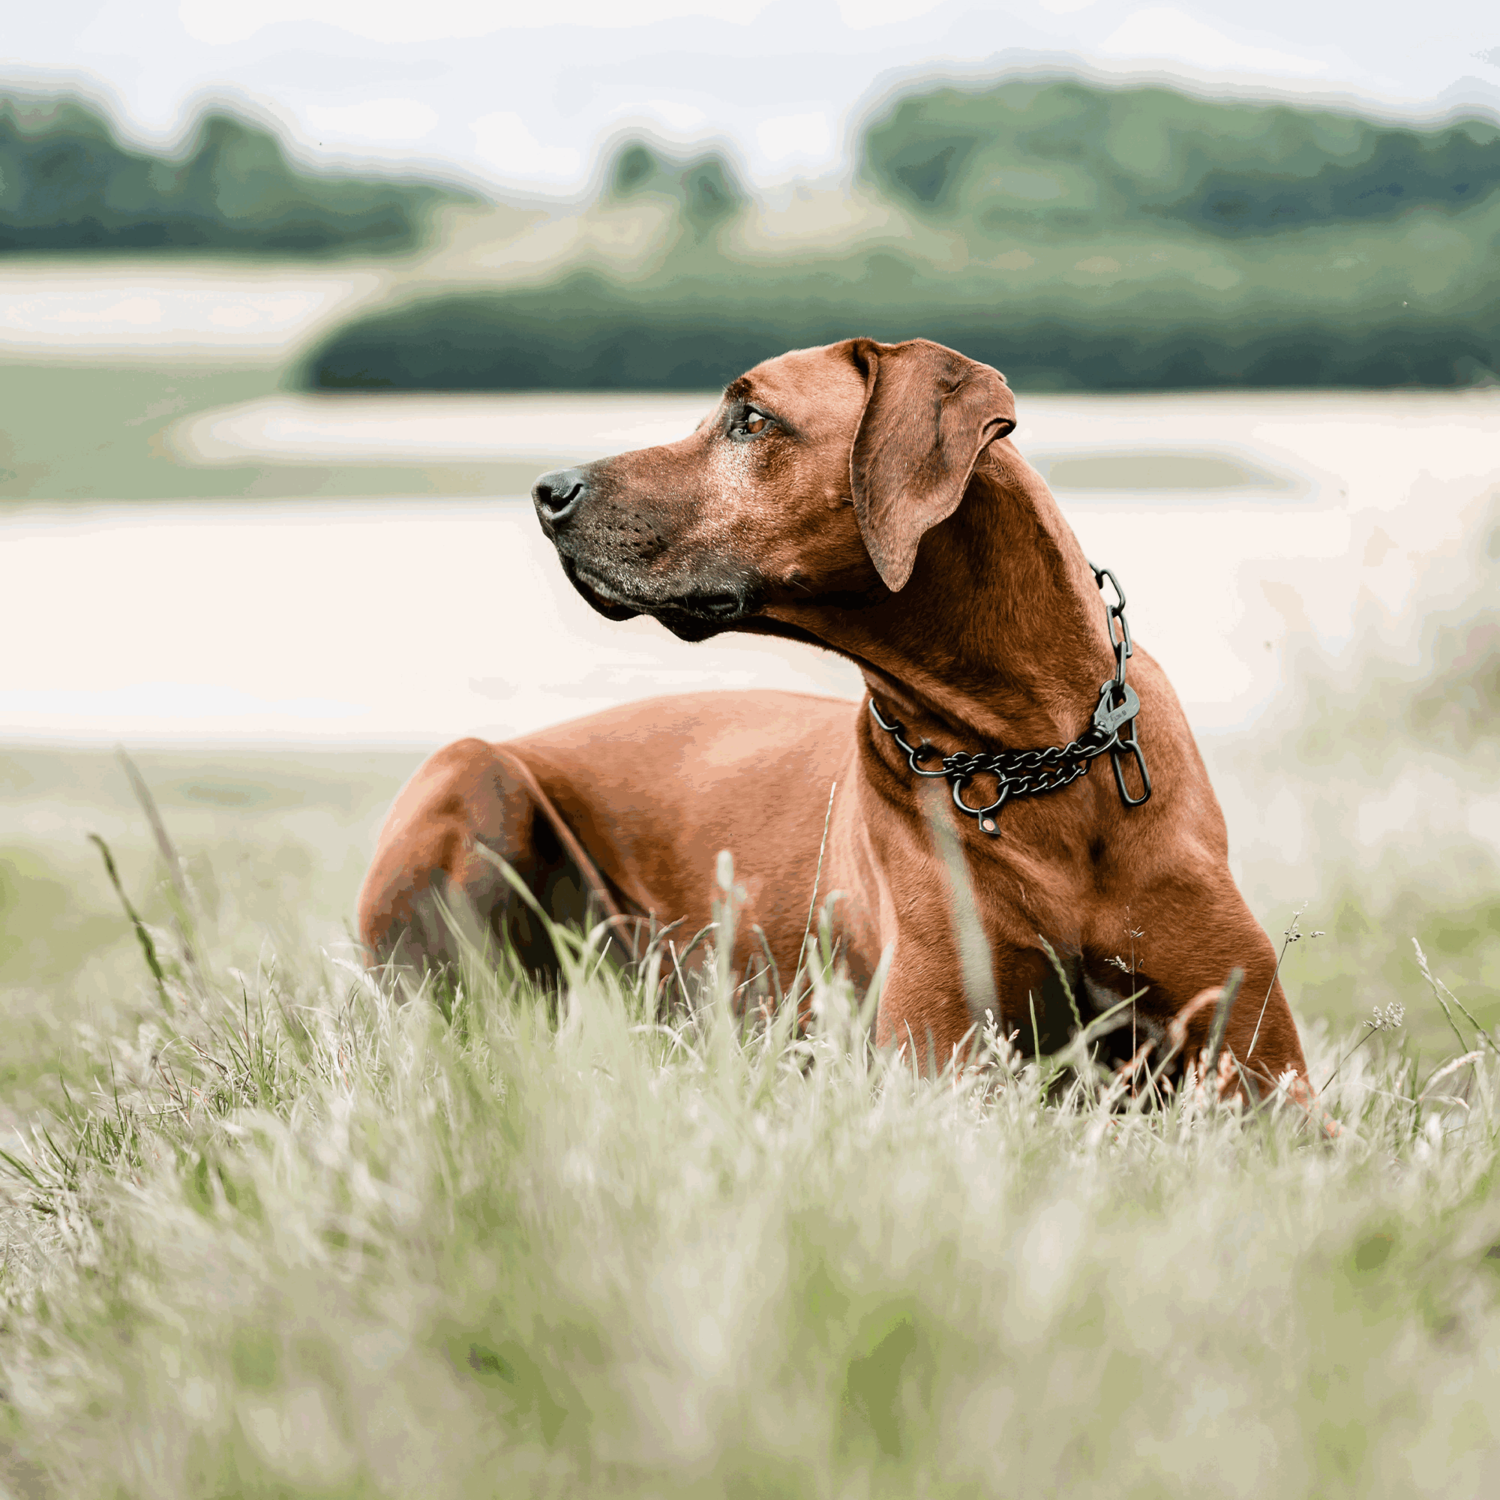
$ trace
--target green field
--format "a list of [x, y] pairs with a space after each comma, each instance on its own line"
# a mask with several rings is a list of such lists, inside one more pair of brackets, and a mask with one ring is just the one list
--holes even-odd
[[[113, 753], [91, 749], [15, 746], [0, 750], [0, 982], [7, 1022], [0, 1036], [0, 1120], [55, 1102], [58, 1073], [78, 1084], [89, 1076], [78, 1028], [114, 1028], [129, 1014], [142, 974], [140, 952], [89, 834], [98, 833], [110, 844], [131, 902], [153, 923], [167, 923], [170, 911], [159, 854], [125, 772]], [[345, 941], [345, 924], [384, 808], [420, 758], [419, 752], [262, 752], [234, 749], [141, 752], [134, 755], [199, 891], [203, 920], [233, 936], [223, 960], [253, 965], [263, 940], [294, 947]]]
[[[1250, 1114], [1187, 1088], [1149, 1107], [1089, 1064], [1084, 1043], [1037, 1062], [988, 1033], [983, 1067], [933, 1080], [867, 1045], [869, 1004], [812, 957], [813, 1028], [743, 1025], [716, 963], [678, 992], [669, 961], [622, 974], [581, 946], [558, 993], [476, 960], [455, 994], [395, 994], [361, 972], [345, 924], [382, 809], [420, 752], [139, 751], [135, 759], [179, 855], [189, 905], [182, 909], [122, 763], [105, 751], [14, 746], [0, 758], [0, 977], [8, 1021], [0, 1057], [0, 1488], [21, 1495], [391, 1496], [445, 1494], [810, 1496], [948, 1494], [1406, 1496], [1486, 1493], [1500, 1449], [1500, 1220], [1494, 865], [1474, 840], [1353, 855], [1347, 825], [1319, 812], [1321, 881], [1313, 893], [1249, 888], [1284, 953], [1283, 973], [1337, 1137], [1283, 1100]], [[1420, 762], [1483, 791], [1493, 767], [1492, 583], [1480, 557], [1477, 592], [1428, 617], [1420, 656], [1399, 666], [1376, 639], [1340, 669], [1305, 659], [1280, 723], [1208, 749], [1213, 766], [1318, 804], [1337, 776], [1375, 785]], [[105, 837], [161, 972], [154, 978], [89, 833]]]
[[[477, 962], [455, 995], [401, 999], [292, 935], [274, 942], [220, 911], [182, 941], [153, 923], [162, 983], [122, 975], [83, 1038], [84, 1076], [9, 1141], [4, 1167], [0, 1483], [22, 1495], [198, 1496], [1011, 1494], [1352, 1496], [1485, 1493], [1500, 1446], [1500, 1202], [1495, 1187], [1497, 1047], [1418, 977], [1406, 989], [1407, 1015], [1446, 1007], [1457, 1029], [1443, 1053], [1416, 1055], [1396, 1012], [1307, 1033], [1313, 1074], [1343, 1131], [1335, 1138], [1283, 1100], [1249, 1115], [1188, 1089], [1147, 1110], [1074, 1050], [1038, 1064], [987, 1032], [983, 1067], [929, 1081], [868, 1046], [860, 997], [811, 961], [815, 1024], [798, 1040], [789, 1004], [768, 1028], [740, 1024], [712, 964], [685, 1004], [671, 1002], [659, 965], [621, 977], [580, 942], [559, 995], [544, 995]], [[253, 796], [253, 784], [219, 770], [215, 796]], [[267, 895], [272, 922], [294, 909], [291, 886]]]
[[[1288, 691], [1251, 733], [1204, 742], [1217, 784], [1238, 786], [1232, 847], [1276, 797], [1291, 798], [1309, 830], [1299, 868], [1266, 854], [1242, 872], [1251, 905], [1284, 952], [1283, 976], [1336, 1134], [1279, 1096], [1251, 1114], [1192, 1087], [1153, 1100], [1094, 1070], [1085, 1039], [1042, 1059], [987, 1031], [976, 1067], [932, 1080], [868, 1044], [869, 1008], [814, 948], [811, 1028], [743, 1023], [716, 961], [677, 987], [669, 961], [619, 973], [578, 939], [562, 986], [543, 994], [503, 962], [473, 962], [458, 993], [398, 993], [363, 971], [347, 925], [382, 814], [422, 749], [131, 748], [170, 839], [182, 898], [121, 760], [100, 748], [0, 743], [0, 1497], [795, 1496], [1473, 1496], [1500, 1490], [1500, 874], [1494, 854], [1500, 510], [1475, 514], [1467, 583], [1366, 627], [1343, 655], [1289, 651]], [[386, 254], [395, 300], [272, 365], [27, 358], [0, 365], [0, 504], [520, 493], [535, 466], [186, 462], [167, 442], [173, 422], [300, 384], [325, 389], [706, 388], [780, 348], [857, 333], [934, 336], [1001, 365], [1022, 390], [1315, 384], [1485, 386], [1500, 367], [1500, 132], [1483, 120], [1412, 127], [1259, 103], [1030, 79], [907, 94], [859, 125], [854, 181], [774, 213], [750, 200], [727, 161], [626, 143], [605, 167], [601, 197], [569, 219], [471, 202], [440, 186], [312, 176], [254, 124], [205, 117], [172, 159], [125, 149], [99, 118], [67, 105], [0, 107], [0, 252], [296, 257]], [[1363, 837], [1361, 808], [1390, 790], [1387, 833]], [[567, 250], [528, 260], [525, 236], [563, 228]], [[1454, 793], [1452, 826], [1423, 822], [1434, 787]], [[88, 619], [90, 601], [62, 588], [58, 605]]]
[[[818, 1019], [806, 1038], [736, 1023], [713, 971], [684, 1006], [660, 982], [670, 964], [622, 976], [582, 954], [558, 996], [476, 964], [458, 997], [396, 997], [360, 973], [345, 924], [382, 809], [419, 752], [140, 751], [135, 758], [180, 854], [191, 905], [185, 946], [164, 865], [120, 762], [104, 751], [14, 747], [0, 759], [0, 1151], [0, 1491], [24, 1495], [221, 1496], [583, 1495], [1284, 1494], [1304, 1497], [1484, 1493], [1500, 1446], [1500, 1254], [1493, 869], [1436, 848], [1333, 866], [1299, 930], [1327, 935], [1285, 945], [1284, 974], [1338, 1138], [1283, 1103], [1247, 1116], [1188, 1091], [1143, 1112], [1075, 1052], [1035, 1064], [990, 1035], [987, 1068], [931, 1081], [869, 1048], [856, 1011], [870, 1003], [812, 964]], [[163, 973], [154, 980], [88, 833], [104, 836]], [[1421, 936], [1451, 997], [1423, 977], [1411, 937]], [[1291, 898], [1261, 908], [1279, 941]]]
[[527, 492], [539, 468], [529, 463], [257, 462], [188, 464], [166, 444], [166, 435], [174, 423], [194, 413], [268, 396], [288, 386], [288, 372], [273, 366], [213, 362], [32, 360], [0, 363], [0, 502], [24, 500], [264, 500], [345, 497], [492, 495]]

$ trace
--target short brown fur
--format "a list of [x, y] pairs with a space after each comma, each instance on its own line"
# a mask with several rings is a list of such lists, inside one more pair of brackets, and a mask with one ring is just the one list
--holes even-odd
[[[856, 340], [768, 360], [735, 383], [718, 410], [687, 439], [543, 477], [537, 509], [570, 579], [595, 608], [615, 619], [648, 612], [689, 640], [730, 629], [798, 638], [853, 659], [883, 710], [942, 751], [1064, 745], [1085, 729], [1113, 660], [1098, 589], [1078, 543], [1042, 479], [1006, 438], [1016, 420], [1011, 392], [998, 372], [923, 340], [892, 346]], [[796, 970], [832, 784], [836, 781], [820, 890], [837, 893], [842, 949], [855, 980], [868, 981], [886, 949], [892, 956], [876, 1019], [877, 1038], [946, 1062], [977, 1020], [962, 979], [948, 873], [933, 839], [931, 799], [864, 704], [764, 691], [651, 699], [493, 746], [474, 739], [447, 747], [421, 769], [393, 805], [359, 900], [359, 931], [373, 958], [433, 965], [454, 956], [430, 895], [468, 904], [491, 930], [516, 932], [520, 905], [475, 843], [505, 856], [557, 912], [579, 914], [588, 887], [605, 909], [696, 929], [710, 920], [715, 855], [729, 848], [746, 895], [738, 962], [751, 966], [763, 940], [783, 978]], [[1154, 659], [1137, 645], [1128, 678], [1142, 701], [1138, 732], [1155, 789], [1144, 807], [1123, 807], [1106, 762], [1064, 790], [1008, 804], [994, 838], [948, 806], [989, 950], [1001, 1022], [1030, 1042], [1032, 1006], [1052, 1007], [1039, 1028], [1058, 1036], [1050, 945], [1068, 969], [1086, 1015], [1142, 988], [1136, 1022], [1155, 1036], [1237, 966], [1246, 978], [1225, 1042], [1262, 1084], [1292, 1069], [1305, 1098], [1305, 1062], [1268, 941], [1229, 875], [1225, 824], [1179, 702]], [[1204, 1044], [1213, 1008], [1201, 1006], [1188, 1024], [1189, 1051]]]

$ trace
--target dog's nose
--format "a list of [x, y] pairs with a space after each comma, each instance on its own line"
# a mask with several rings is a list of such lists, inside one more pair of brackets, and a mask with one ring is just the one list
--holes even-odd
[[541, 519], [554, 527], [564, 525], [576, 510], [587, 492], [586, 476], [582, 468], [571, 468], [549, 472], [541, 476], [535, 484], [532, 492], [534, 504]]

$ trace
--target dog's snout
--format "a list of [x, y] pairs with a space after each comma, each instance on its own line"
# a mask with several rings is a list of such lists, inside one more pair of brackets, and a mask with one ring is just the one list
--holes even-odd
[[587, 492], [587, 477], [582, 468], [570, 468], [550, 472], [541, 476], [533, 487], [532, 494], [535, 507], [541, 519], [555, 528], [565, 524], [576, 511]]

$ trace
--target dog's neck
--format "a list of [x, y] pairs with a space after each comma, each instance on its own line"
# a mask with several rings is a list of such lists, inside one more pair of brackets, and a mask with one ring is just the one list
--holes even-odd
[[924, 738], [946, 751], [996, 745], [1024, 749], [1066, 744], [1088, 728], [1102, 684], [1114, 671], [1098, 586], [1076, 538], [1043, 482], [1008, 442], [997, 442], [983, 454], [956, 513], [924, 536], [912, 576], [903, 590], [868, 608], [829, 613], [811, 628], [831, 648], [855, 660], [884, 711], [900, 717], [913, 744]]

